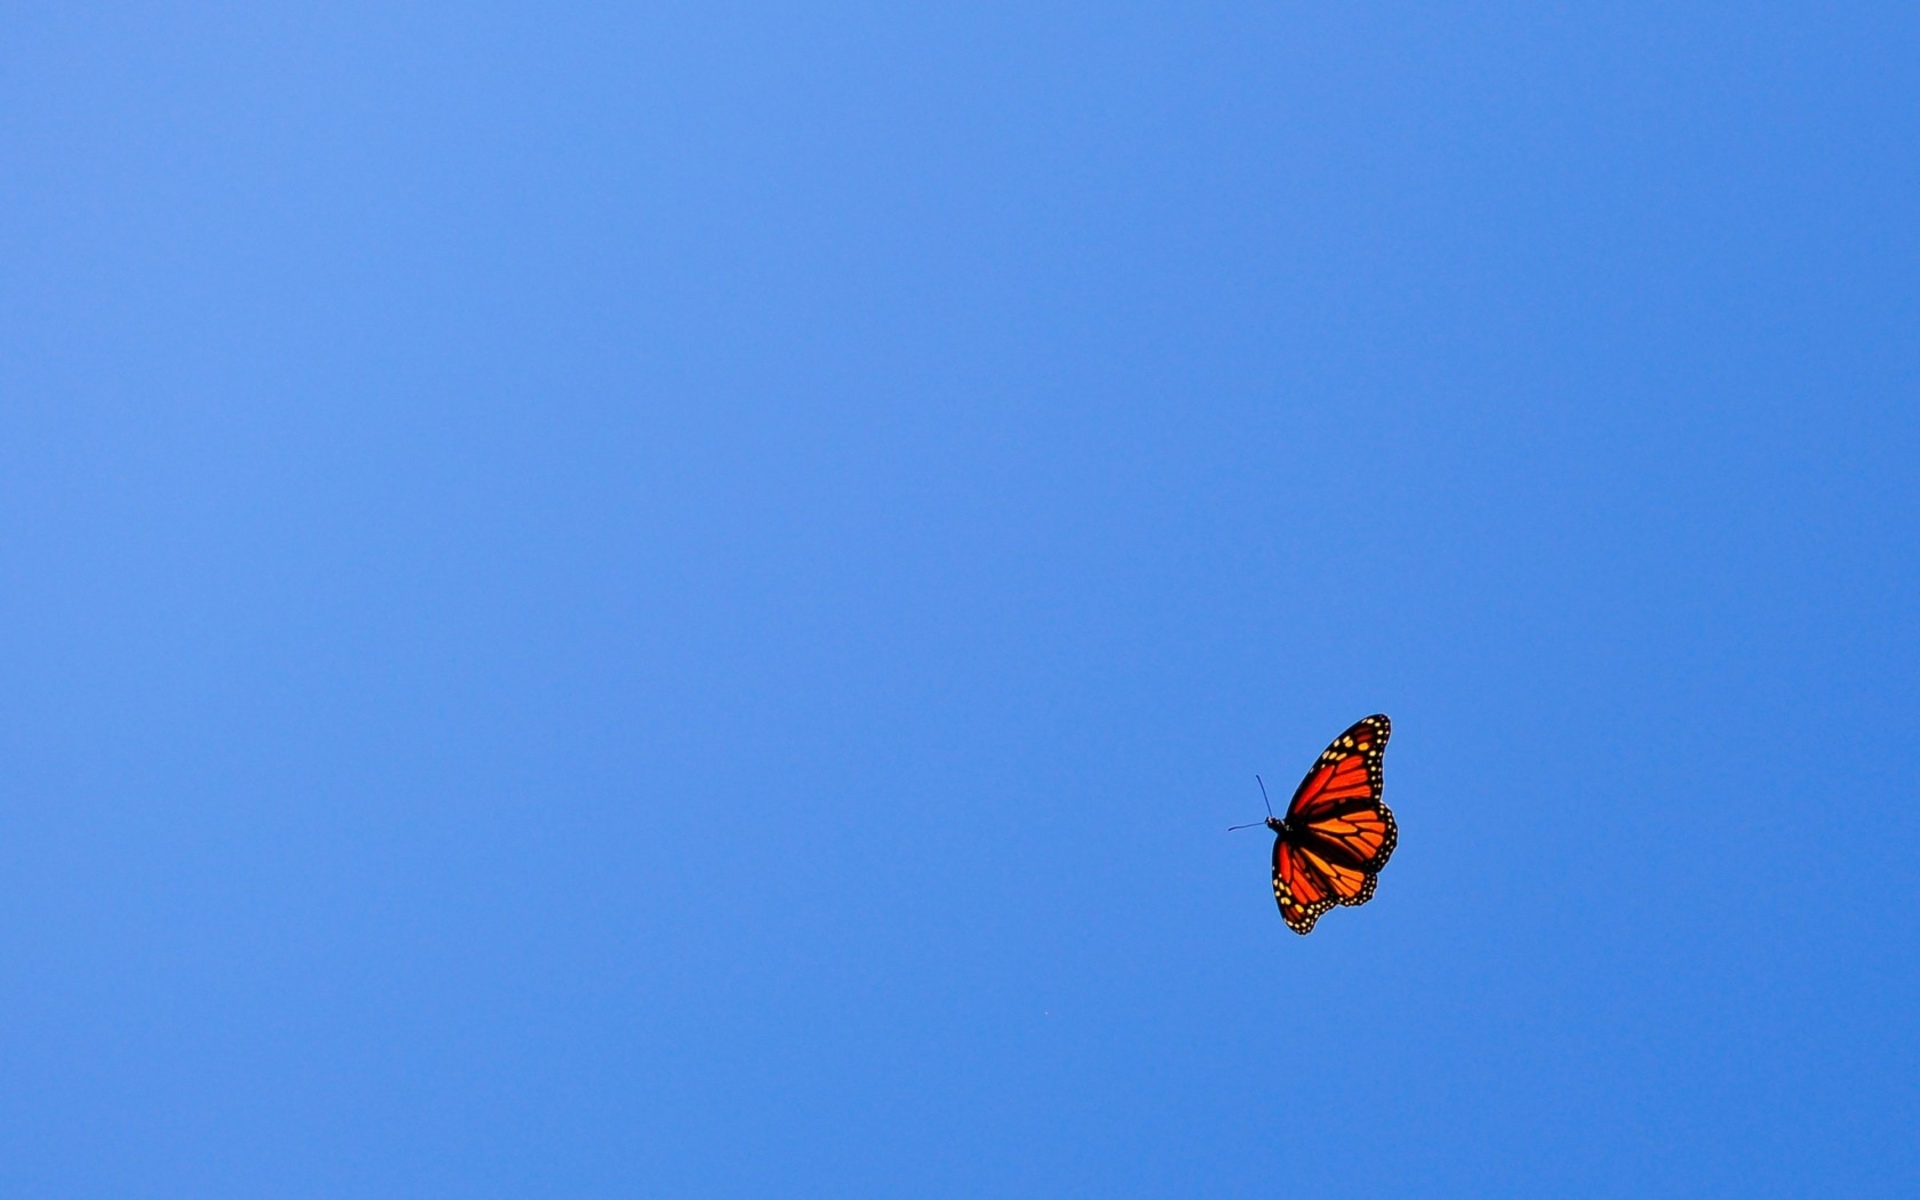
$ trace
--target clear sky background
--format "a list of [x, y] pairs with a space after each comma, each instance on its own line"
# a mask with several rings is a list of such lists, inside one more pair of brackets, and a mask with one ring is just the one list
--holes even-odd
[[[59, 1197], [1913, 1195], [1920, 1187], [1920, 892], [1915, 617], [1920, 565], [1920, 17], [1911, 5], [1035, 4], [11, 4], [0, 33], [0, 1192]], [[1385, 777], [1402, 836], [1373, 903], [1288, 933], [1268, 885], [1256, 772], [1285, 794], [1331, 736], [1374, 710], [1395, 718]]]

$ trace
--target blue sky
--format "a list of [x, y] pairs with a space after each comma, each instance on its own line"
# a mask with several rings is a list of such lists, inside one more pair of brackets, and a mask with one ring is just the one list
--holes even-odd
[[[0, 56], [0, 1191], [73, 1197], [1542, 1195], [1910, 1195], [1920, 1186], [1915, 644], [1920, 21], [1908, 6], [705, 5], [9, 5]], [[1268, 887], [1255, 772], [1285, 793], [1328, 739], [1374, 710], [1395, 718], [1385, 777], [1402, 835], [1374, 902], [1289, 934]]]

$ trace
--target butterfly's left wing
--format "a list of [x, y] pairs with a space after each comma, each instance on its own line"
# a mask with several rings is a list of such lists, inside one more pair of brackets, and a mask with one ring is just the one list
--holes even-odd
[[1321, 863], [1317, 863], [1287, 836], [1277, 836], [1274, 844], [1272, 880], [1276, 901], [1287, 925], [1297, 933], [1304, 935], [1310, 931], [1319, 917], [1341, 901], [1335, 884], [1320, 869]]

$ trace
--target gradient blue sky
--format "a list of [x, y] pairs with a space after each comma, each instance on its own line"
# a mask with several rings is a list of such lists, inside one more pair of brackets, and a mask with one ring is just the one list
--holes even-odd
[[[1920, 894], [1915, 616], [1920, 566], [1920, 11], [1901, 5], [1022, 4], [7, 4], [0, 51], [0, 1192], [63, 1197], [1550, 1195], [1911, 1195], [1920, 1190]], [[1267, 882], [1255, 773], [1287, 791], [1330, 736], [1377, 709], [1396, 719], [1386, 784], [1403, 836], [1372, 905], [1287, 933]]]

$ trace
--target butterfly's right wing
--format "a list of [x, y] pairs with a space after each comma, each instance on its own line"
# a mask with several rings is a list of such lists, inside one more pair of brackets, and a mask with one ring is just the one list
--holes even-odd
[[1384, 748], [1391, 734], [1391, 723], [1382, 713], [1359, 720], [1326, 748], [1297, 788], [1287, 810], [1287, 824], [1297, 827], [1301, 820], [1311, 821], [1326, 810], [1355, 801], [1378, 801], [1382, 793]]

